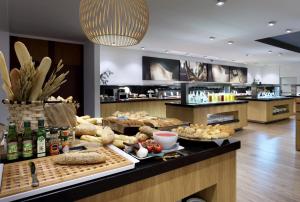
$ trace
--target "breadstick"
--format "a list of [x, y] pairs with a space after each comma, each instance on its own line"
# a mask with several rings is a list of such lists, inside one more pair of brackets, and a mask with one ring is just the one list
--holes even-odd
[[7, 87], [11, 88], [11, 84], [8, 71], [4, 56], [2, 52], [0, 50], [0, 70], [2, 78], [3, 81], [8, 85]]

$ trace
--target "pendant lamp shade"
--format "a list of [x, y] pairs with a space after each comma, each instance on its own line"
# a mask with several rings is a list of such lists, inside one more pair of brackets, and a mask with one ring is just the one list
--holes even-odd
[[149, 12], [146, 0], [80, 0], [80, 20], [81, 26], [84, 32], [88, 39], [94, 43], [103, 45], [112, 46], [132, 46], [138, 44], [142, 40], [146, 33], [148, 27], [149, 21]]

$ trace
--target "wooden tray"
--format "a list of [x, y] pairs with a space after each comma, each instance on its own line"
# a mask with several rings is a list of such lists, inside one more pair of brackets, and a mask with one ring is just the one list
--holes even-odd
[[[123, 156], [119, 154], [111, 148], [107, 147], [100, 147], [99, 150], [107, 156], [106, 162], [102, 164], [86, 165], [74, 165], [70, 166], [54, 164], [53, 159], [56, 156], [47, 157], [8, 164], [4, 165], [4, 169], [3, 173], [2, 184], [0, 195], [0, 201], [5, 200], [11, 200], [2, 198], [5, 197], [29, 191], [37, 191], [44, 187], [45, 188], [51, 185], [54, 185], [68, 181], [96, 174], [98, 175], [104, 172], [124, 167], [131, 165], [134, 165], [134, 163]], [[30, 161], [32, 161], [36, 164], [37, 174], [40, 183], [39, 187], [35, 188], [30, 187], [32, 182], [29, 164]], [[106, 174], [102, 176], [110, 175], [106, 173]], [[120, 172], [124, 170], [120, 170]]]

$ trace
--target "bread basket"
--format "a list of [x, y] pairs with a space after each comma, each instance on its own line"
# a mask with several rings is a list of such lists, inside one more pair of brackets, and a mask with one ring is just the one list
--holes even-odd
[[23, 124], [25, 120], [29, 120], [31, 122], [31, 126], [32, 130], [38, 130], [38, 120], [42, 117], [45, 121], [45, 127], [74, 127], [76, 123], [76, 108], [79, 106], [73, 102], [64, 102], [60, 101], [50, 102], [39, 101], [27, 102], [14, 102], [7, 100], [2, 101], [8, 108], [9, 115], [7, 120], [16, 124], [17, 131], [18, 133], [22, 132], [23, 128]]

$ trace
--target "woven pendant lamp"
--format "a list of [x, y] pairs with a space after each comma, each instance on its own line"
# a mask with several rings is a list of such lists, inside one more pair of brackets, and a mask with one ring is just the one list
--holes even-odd
[[149, 21], [149, 12], [146, 0], [80, 0], [80, 20], [81, 26], [84, 32], [88, 39], [94, 43], [103, 45], [112, 46], [132, 46], [138, 44], [142, 40], [146, 33], [148, 27]]

